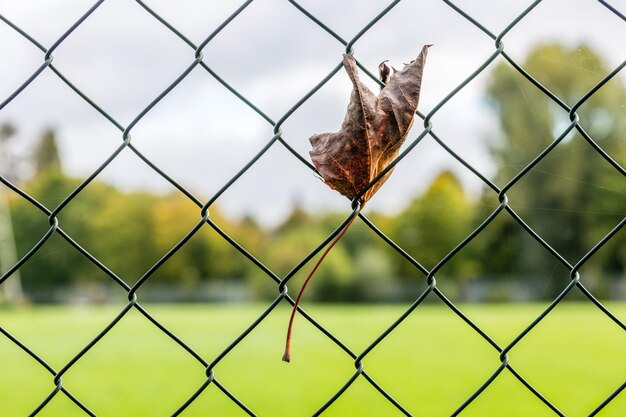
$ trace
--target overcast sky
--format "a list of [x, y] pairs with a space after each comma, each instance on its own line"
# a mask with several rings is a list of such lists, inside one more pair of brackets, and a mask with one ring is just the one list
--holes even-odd
[[[207, 200], [272, 138], [272, 126], [250, 109], [199, 66], [130, 130], [133, 144], [162, 169], [203, 200]], [[124, 127], [129, 123], [194, 61], [194, 51], [132, 0], [107, 0], [53, 52], [55, 67]], [[255, 0], [203, 49], [204, 62], [276, 122], [340, 62], [345, 47], [285, 0]], [[354, 56], [374, 73], [380, 61], [388, 59], [397, 67], [416, 57], [423, 44], [433, 44], [426, 65], [419, 109], [425, 114], [486, 60], [495, 49], [494, 42], [441, 0], [402, 1], [354, 44]], [[30, 86], [0, 112], [0, 123], [11, 121], [20, 131], [14, 142], [24, 150], [46, 125], [57, 129], [63, 164], [69, 175], [87, 177], [121, 143], [121, 133], [60, 80], [51, 70], [45, 70]], [[309, 169], [277, 143], [216, 202], [227, 215], [251, 214], [272, 225], [282, 219], [296, 200], [311, 210], [349, 209], [349, 203], [318, 180]], [[596, 0], [544, 0], [504, 38], [505, 50], [519, 62], [538, 42], [557, 41], [572, 46], [584, 41], [600, 53], [610, 69], [625, 60], [626, 24]], [[454, 149], [487, 176], [495, 172], [485, 145], [487, 138], [497, 138], [497, 124], [484, 97], [484, 86], [493, 64], [433, 116], [434, 130]], [[480, 183], [427, 136], [399, 166], [368, 206], [369, 210], [399, 211], [443, 169], [451, 169], [458, 173], [469, 193], [479, 192]], [[311, 134], [339, 130], [352, 86], [342, 70], [287, 120], [282, 127], [284, 140], [307, 160]], [[92, 5], [86, 1], [24, 1], [0, 0], [0, 13], [47, 48]], [[145, 2], [197, 45], [240, 5], [241, 1], [160, 1]], [[0, 103], [43, 63], [43, 53], [4, 23], [0, 21]], [[303, 0], [298, 2], [347, 41], [387, 5], [388, 1]], [[166, 192], [173, 189], [129, 150], [124, 151], [98, 178], [127, 190], [144, 189]], [[532, 2], [527, 0], [506, 1], [467, 0], [454, 2], [496, 34]], [[625, 0], [612, 0], [613, 6], [626, 13]], [[419, 134], [422, 124], [416, 123], [407, 143]]]

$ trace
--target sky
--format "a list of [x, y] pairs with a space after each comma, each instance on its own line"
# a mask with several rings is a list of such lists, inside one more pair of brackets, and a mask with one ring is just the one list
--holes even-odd
[[[273, 126], [244, 104], [199, 65], [131, 128], [132, 145], [202, 201], [208, 200], [273, 138]], [[135, 2], [126, 0], [106, 0], [52, 53], [54, 67], [124, 127], [129, 126], [148, 105], [194, 62], [194, 50]], [[276, 122], [285, 113], [341, 62], [345, 47], [286, 0], [255, 0], [205, 46], [202, 59], [213, 71]], [[387, 58], [396, 68], [415, 58], [424, 44], [433, 44], [425, 68], [419, 110], [426, 115], [494, 52], [495, 42], [441, 0], [401, 1], [354, 43], [354, 57], [374, 74], [379, 63]], [[19, 130], [12, 142], [15, 154], [27, 154], [45, 127], [56, 129], [64, 168], [69, 175], [85, 179], [122, 143], [122, 133], [59, 79], [48, 68], [0, 112], [0, 123], [11, 122]], [[350, 210], [349, 202], [324, 184], [280, 143], [274, 145], [215, 202], [228, 217], [250, 215], [269, 225], [280, 223], [296, 202], [311, 212], [322, 210]], [[584, 42], [600, 53], [608, 68], [615, 68], [626, 58], [624, 21], [595, 0], [544, 0], [502, 38], [507, 52], [519, 63], [540, 42], [560, 42], [572, 48]], [[488, 151], [488, 143], [499, 138], [498, 124], [483, 94], [490, 70], [503, 59], [497, 59], [433, 115], [433, 129], [444, 142], [487, 176], [496, 172]], [[478, 195], [483, 184], [427, 136], [397, 166], [394, 173], [368, 205], [368, 210], [396, 213], [420, 193], [441, 170], [448, 169], [457, 173], [469, 195]], [[352, 88], [346, 74], [341, 70], [287, 119], [281, 127], [283, 140], [308, 161], [310, 135], [339, 130]], [[26, 1], [0, 0], [0, 13], [48, 49], [94, 3], [74, 0]], [[242, 1], [158, 1], [144, 2], [197, 46], [229, 16], [242, 5]], [[0, 22], [0, 103], [18, 88], [44, 61], [44, 54], [5, 23]], [[297, 3], [347, 41], [388, 5], [388, 1], [303, 0]], [[145, 189], [165, 194], [175, 189], [127, 148], [97, 177], [126, 191]], [[531, 1], [458, 0], [454, 3], [494, 33], [500, 33]], [[416, 122], [406, 141], [411, 143], [420, 133], [423, 125]], [[625, 13], [625, 0], [611, 0], [611, 5]], [[377, 91], [377, 84], [367, 79], [366, 84]], [[618, 76], [625, 82], [624, 70]]]

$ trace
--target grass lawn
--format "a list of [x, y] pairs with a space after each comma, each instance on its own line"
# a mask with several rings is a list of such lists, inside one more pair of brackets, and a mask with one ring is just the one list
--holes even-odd
[[[445, 306], [424, 304], [364, 358], [365, 370], [390, 394], [415, 416], [448, 416], [500, 366], [499, 353]], [[64, 386], [99, 416], [168, 416], [205, 381], [204, 366], [133, 309], [112, 330], [63, 375]], [[286, 306], [278, 308], [214, 368], [217, 380], [259, 416], [310, 416], [354, 374], [353, 360], [300, 316], [295, 323], [292, 364], [282, 363], [281, 358], [289, 311]], [[567, 416], [586, 416], [626, 379], [626, 333], [589, 303], [569, 303], [560, 305], [509, 352], [510, 364], [527, 380]], [[121, 306], [99, 307], [44, 307], [0, 311], [0, 326], [21, 340], [58, 371], [119, 313]], [[145, 307], [160, 321], [210, 362], [264, 310], [263, 304], [246, 305], [185, 305]], [[54, 388], [52, 375], [5, 337], [0, 334], [0, 416], [27, 416]], [[344, 306], [305, 304], [305, 308], [355, 352], [360, 353], [404, 311], [402, 306]], [[554, 416], [553, 412], [534, 396], [506, 369], [461, 415], [474, 416]], [[460, 308], [502, 347], [506, 345], [548, 305], [539, 303], [522, 305], [465, 305]], [[403, 415], [372, 387], [362, 376], [323, 415], [328, 416], [399, 416]], [[212, 383], [182, 416], [246, 416]], [[43, 410], [39, 416], [81, 416], [86, 415], [60, 392]], [[606, 417], [626, 415], [626, 390], [597, 415]], [[626, 304], [607, 304], [622, 321], [626, 321]]]

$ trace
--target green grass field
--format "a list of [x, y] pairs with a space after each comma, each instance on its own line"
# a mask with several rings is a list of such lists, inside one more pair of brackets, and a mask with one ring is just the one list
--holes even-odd
[[[420, 307], [364, 359], [366, 371], [415, 416], [448, 416], [499, 367], [498, 352], [444, 306], [426, 305]], [[204, 367], [133, 309], [125, 318], [63, 376], [64, 386], [99, 416], [168, 416], [196, 390], [204, 380]], [[287, 307], [280, 307], [214, 368], [217, 379], [259, 416], [309, 416], [354, 374], [352, 359], [300, 317], [296, 320], [292, 364], [280, 361], [289, 312]], [[626, 333], [589, 303], [561, 304], [510, 352], [510, 364], [567, 416], [585, 416], [626, 379]], [[50, 307], [0, 311], [0, 324], [58, 370], [114, 318], [120, 308], [110, 306], [98, 308]], [[265, 309], [262, 305], [209, 305], [205, 306], [148, 306], [147, 310], [210, 362]], [[0, 416], [27, 416], [53, 389], [52, 376], [5, 337], [0, 336]], [[309, 305], [305, 308], [355, 352], [361, 351], [404, 310], [401, 306], [354, 306]], [[551, 416], [555, 415], [506, 370], [461, 414], [469, 416]], [[508, 344], [547, 304], [521, 305], [465, 305], [461, 309], [502, 346]], [[325, 416], [402, 416], [362, 376], [326, 411]], [[183, 416], [241, 416], [246, 415], [212, 384], [187, 410]], [[39, 416], [80, 416], [84, 415], [69, 399], [59, 393]], [[599, 416], [626, 416], [626, 392], [622, 392]], [[622, 321], [626, 320], [626, 304], [607, 304]]]

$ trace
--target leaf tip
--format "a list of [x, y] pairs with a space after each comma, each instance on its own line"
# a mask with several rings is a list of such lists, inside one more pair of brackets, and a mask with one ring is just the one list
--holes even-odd
[[421, 52], [420, 53], [420, 57], [418, 57], [418, 59], [421, 57], [425, 58], [429, 51], [429, 49], [435, 44], [428, 44], [424, 45]]

